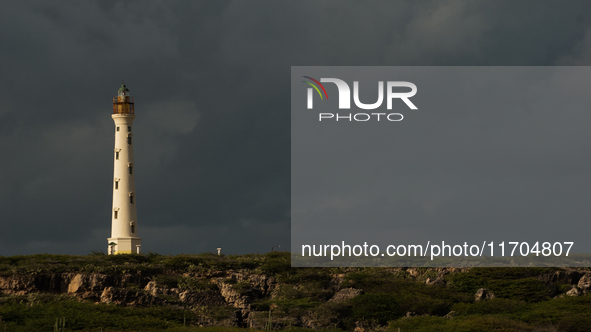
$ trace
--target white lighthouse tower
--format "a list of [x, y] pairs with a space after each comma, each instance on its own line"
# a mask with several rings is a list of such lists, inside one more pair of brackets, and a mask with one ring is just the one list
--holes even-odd
[[125, 84], [122, 84], [118, 92], [118, 96], [113, 99], [113, 112], [112, 117], [115, 124], [114, 174], [113, 185], [112, 226], [111, 236], [108, 240], [108, 254], [123, 254], [140, 253], [141, 245], [141, 240], [138, 236], [137, 213], [136, 204], [134, 175], [135, 169], [133, 154], [132, 123], [135, 118], [134, 109], [134, 103]]

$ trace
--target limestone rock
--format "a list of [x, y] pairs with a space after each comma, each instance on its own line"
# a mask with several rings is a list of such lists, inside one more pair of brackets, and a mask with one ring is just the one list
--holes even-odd
[[34, 273], [32, 274], [5, 276], [0, 276], [0, 291], [6, 294], [19, 295], [25, 295], [34, 292], [40, 292], [63, 293], [67, 292], [67, 287], [71, 278], [69, 274], [64, 273], [64, 274], [57, 273], [51, 274], [38, 274]]
[[329, 283], [328, 288], [331, 291], [335, 292], [339, 290], [344, 280], [345, 276], [345, 274], [337, 274], [333, 275]]
[[475, 302], [483, 301], [488, 300], [495, 298], [495, 295], [490, 290], [483, 288], [482, 288], [478, 290], [475, 295]]
[[107, 283], [107, 276], [102, 274], [92, 274], [88, 275], [80, 274], [76, 274], [71, 280], [68, 286], [67, 294], [72, 294], [85, 292], [92, 291], [102, 291]]
[[186, 291], [179, 294], [180, 300], [189, 305], [210, 306], [224, 306], [228, 305], [221, 293], [217, 291]]
[[151, 281], [144, 287], [144, 291], [148, 292], [150, 294], [155, 297], [159, 295], [171, 296], [172, 297], [179, 298], [182, 291], [178, 288], [167, 288], [157, 284], [156, 282], [152, 281]]
[[414, 277], [418, 277], [420, 274], [419, 270], [420, 269], [412, 267], [414, 268], [408, 268], [407, 271], [410, 275]]
[[221, 280], [217, 280], [213, 281], [218, 285], [221, 294], [227, 303], [232, 306], [236, 308], [243, 309], [250, 309], [250, 305], [254, 300], [252, 296], [248, 292], [242, 293], [237, 291], [232, 288], [233, 284], [226, 283]]
[[591, 274], [584, 274], [580, 279], [577, 286], [578, 286], [578, 288], [582, 290], [583, 293], [586, 293], [590, 291], [591, 289]]
[[448, 314], [442, 317], [450, 319], [457, 315], [456, 311], [452, 311], [448, 313]]
[[353, 288], [346, 288], [337, 292], [329, 301], [330, 302], [344, 302], [357, 296], [362, 294], [363, 292], [362, 290]]
[[14, 275], [16, 276], [0, 277], [0, 291], [1, 291], [7, 294], [20, 295], [24, 295], [30, 292], [34, 291], [38, 291], [35, 285], [35, 281], [33, 276], [27, 275]]
[[537, 278], [547, 283], [575, 284], [577, 284], [583, 275], [584, 274], [576, 270], [561, 270], [557, 271], [553, 271], [539, 276]]
[[433, 279], [429, 278], [427, 278], [425, 282], [427, 285], [444, 286], [447, 284], [443, 278], [444, 277], [437, 277]]
[[259, 275], [254, 274], [248, 276], [248, 281], [254, 289], [257, 289], [261, 294], [261, 296], [265, 296], [269, 294], [276, 288], [277, 284], [276, 280], [273, 276]]
[[157, 287], [155, 281], [151, 281], [144, 287], [144, 291], [148, 292], [149, 293], [154, 296], [156, 296], [158, 293]]
[[[270, 276], [240, 272], [228, 271], [229, 273], [223, 278], [212, 278], [211, 281], [218, 286], [220, 293], [227, 303], [232, 306], [239, 309], [250, 309], [250, 305], [255, 299], [259, 299], [271, 294], [277, 287], [277, 283], [274, 277]], [[237, 282], [247, 283], [248, 287], [239, 291], [234, 288], [235, 283], [228, 283], [224, 281], [227, 279], [231, 279]]]
[[583, 294], [583, 293], [579, 288], [575, 287], [572, 288], [572, 289], [567, 292], [566, 293], [567, 296], [579, 296]]
[[355, 327], [354, 332], [366, 332], [367, 330], [362, 322], [357, 321], [356, 323], [355, 321]]
[[127, 289], [122, 288], [110, 287], [106, 287], [103, 291], [100, 297], [100, 302], [109, 304], [109, 303], [121, 305], [134, 306], [146, 306], [154, 304], [160, 304], [166, 301], [163, 300], [144, 293], [131, 291]]
[[319, 329], [322, 324], [318, 322], [318, 321], [317, 317], [313, 317], [312, 315], [306, 315], [302, 317], [301, 316], [301, 321], [302, 325], [304, 328], [313, 329]]

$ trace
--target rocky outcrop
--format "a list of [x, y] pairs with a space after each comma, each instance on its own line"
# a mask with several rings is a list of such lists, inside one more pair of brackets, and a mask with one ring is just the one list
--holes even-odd
[[159, 292], [159, 290], [155, 281], [151, 281], [144, 287], [144, 291], [145, 291], [153, 295], [153, 296], [157, 296]]
[[329, 301], [330, 302], [336, 302], [338, 303], [347, 301], [357, 296], [362, 294], [363, 292], [362, 290], [353, 288], [344, 288], [346, 289], [342, 289], [336, 293], [335, 294]]
[[103, 274], [56, 273], [58, 274], [34, 274], [16, 275], [0, 277], [0, 291], [6, 294], [18, 295], [22, 295], [35, 292], [66, 293], [72, 295], [84, 297], [85, 294], [90, 296], [91, 293], [99, 297], [104, 288], [112, 286], [117, 287], [123, 287], [128, 284], [140, 284], [141, 280], [140, 276], [128, 274], [117, 276], [111, 276]]
[[577, 281], [576, 286], [573, 285], [573, 286], [570, 290], [563, 294], [558, 295], [557, 298], [560, 298], [565, 296], [569, 296], [573, 297], [580, 296], [586, 294], [591, 291], [591, 274], [587, 273], [585, 274], [581, 274], [581, 276]]
[[406, 268], [406, 272], [411, 276], [415, 278], [424, 277], [424, 274], [429, 273], [437, 272], [437, 276], [434, 278], [426, 278], [431, 280], [431, 284], [438, 279], [443, 279], [444, 276], [448, 274], [453, 273], [466, 272], [471, 268], [463, 267], [452, 267], [430, 268], [427, 269], [423, 268], [419, 268], [413, 267], [411, 268]]
[[332, 277], [328, 285], [328, 290], [335, 292], [339, 290], [341, 288], [341, 284], [342, 284], [345, 278], [345, 274], [334, 274], [336, 275], [332, 275]]
[[577, 284], [578, 288], [585, 294], [591, 290], [591, 274], [584, 274], [579, 280]]
[[[60, 274], [51, 274], [17, 275], [5, 277], [0, 277], [0, 291], [6, 294], [17, 295], [25, 295], [31, 293], [45, 292], [67, 294], [82, 299], [86, 299], [98, 301], [102, 301], [102, 296], [105, 290], [110, 287], [122, 287], [131, 283], [139, 283], [140, 279], [136, 276], [132, 275], [111, 276], [104, 274], [89, 274], [64, 273]], [[136, 301], [127, 301], [130, 302], [138, 302]]]
[[186, 291], [179, 294], [180, 300], [188, 305], [197, 306], [227, 306], [228, 304], [223, 296], [217, 291]]
[[144, 292], [145, 291], [155, 297], [161, 295], [177, 298], [180, 298], [180, 294], [184, 291], [178, 288], [167, 288], [161, 285], [159, 285], [155, 282], [154, 281], [150, 281], [144, 288]]
[[451, 273], [455, 273], [463, 271], [466, 271], [466, 269], [460, 268], [439, 268], [435, 270], [439, 272], [438, 273], [436, 277], [432, 278], [427, 278], [425, 282], [426, 284], [431, 285], [438, 286], [442, 286], [442, 287], [447, 285], [447, 280], [446, 282], [445, 276]]
[[36, 287], [35, 282], [35, 278], [32, 276], [28, 276], [18, 276], [0, 277], [0, 291], [7, 294], [18, 295], [23, 295], [35, 291], [39, 291]]
[[478, 302], [488, 300], [495, 298], [495, 295], [490, 290], [483, 288], [481, 288], [476, 292], [475, 297], [475, 302]]
[[228, 304], [236, 308], [245, 309], [250, 309], [250, 304], [253, 302], [254, 298], [252, 295], [252, 288], [245, 291], [238, 291], [233, 288], [233, 284], [230, 284], [223, 281], [216, 281], [217, 284], [223, 297]]
[[[227, 303], [235, 308], [244, 309], [250, 309], [250, 305], [254, 300], [262, 298], [269, 295], [275, 290], [277, 283], [274, 277], [270, 276], [229, 271], [229, 274], [221, 278], [212, 278], [211, 281], [218, 286], [220, 293]], [[244, 285], [248, 285], [238, 289], [234, 286], [238, 283], [242, 283]]]
[[46, 292], [61, 293], [66, 292], [71, 277], [67, 274], [28, 274], [24, 275], [0, 276], [0, 292], [13, 295], [23, 295], [34, 292]]
[[75, 274], [71, 279], [68, 285], [67, 292], [68, 294], [77, 296], [77, 297], [85, 299], [99, 299], [101, 296], [101, 294], [105, 288], [113, 284], [112, 277], [102, 274]]
[[576, 270], [560, 270], [558, 271], [551, 271], [553, 272], [543, 274], [537, 277], [538, 279], [547, 283], [575, 284], [577, 284], [581, 278], [585, 274], [581, 272]]
[[575, 287], [572, 288], [572, 289], [566, 292], [566, 296], [579, 296], [583, 294], [583, 293], [579, 288]]
[[[250, 304], [257, 299], [269, 296], [276, 287], [277, 282], [274, 277], [250, 273], [229, 271], [225, 274], [219, 273], [211, 281], [218, 286], [219, 290], [196, 291], [184, 290], [177, 288], [168, 288], [153, 281], [145, 283], [140, 275], [129, 274], [114, 276], [103, 274], [90, 274], [68, 273], [45, 275], [40, 274], [28, 275], [17, 275], [0, 277], [0, 292], [10, 295], [23, 295], [39, 292], [48, 292], [66, 294], [82, 299], [91, 300], [104, 303], [111, 303], [136, 306], [176, 300], [192, 306], [232, 306], [239, 309], [250, 309]], [[240, 289], [236, 289], [235, 283], [242, 283]], [[235, 281], [227, 283], [228, 279]], [[246, 313], [244, 319], [246, 320], [248, 313]]]
[[420, 315], [415, 312], [406, 312], [405, 317], [404, 315], [403, 319], [409, 319], [415, 317], [427, 317], [431, 315], [427, 314], [424, 314]]
[[[180, 269], [166, 267], [153, 272], [149, 269], [142, 270], [145, 275], [128, 273], [136, 269], [117, 270], [128, 274], [82, 273], [69, 273], [16, 275], [0, 277], [0, 292], [5, 294], [24, 295], [39, 292], [50, 292], [69, 295], [76, 298], [102, 303], [136, 307], [155, 305], [165, 305], [172, 309], [191, 310], [193, 314], [189, 324], [193, 326], [232, 326], [259, 329], [285, 329], [291, 326], [315, 329], [342, 328], [371, 331], [378, 328], [365, 321], [353, 322], [347, 315], [355, 303], [349, 301], [363, 294], [361, 288], [371, 282], [388, 282], [392, 279], [406, 279], [402, 282], [391, 284], [397, 287], [411, 281], [441, 287], [449, 287], [453, 281], [462, 279], [447, 278], [449, 274], [468, 271], [470, 268], [386, 268], [375, 271], [362, 271], [361, 276], [368, 275], [370, 279], [347, 278], [348, 273], [360, 273], [358, 268], [346, 268], [332, 270], [334, 274], [327, 275], [326, 269], [316, 276], [313, 271], [297, 271], [297, 278], [284, 273], [281, 278], [286, 278], [286, 284], [280, 287], [274, 277], [252, 272], [260, 270], [227, 270], [216, 267], [200, 269]], [[567, 290], [556, 297], [579, 296], [591, 291], [591, 270], [565, 268], [561, 269], [533, 269], [520, 271], [519, 277], [536, 278], [546, 283], [548, 291]], [[495, 295], [488, 289], [481, 288], [475, 295], [475, 302], [494, 299]], [[30, 296], [14, 298], [7, 296], [0, 297], [0, 303], [8, 301], [29, 301], [33, 305], [36, 294]], [[403, 319], [416, 319], [423, 311], [417, 310], [419, 315], [409, 311]], [[453, 311], [442, 317], [453, 320], [457, 314]], [[312, 299], [309, 306], [304, 300], [308, 297]], [[457, 291], [452, 287], [450, 291]]]
[[263, 297], [268, 295], [277, 287], [277, 283], [274, 277], [270, 276], [263, 275], [257, 274], [250, 274], [245, 280], [249, 282], [252, 288], [257, 291], [260, 295], [259, 296]]
[[155, 304], [162, 304], [163, 300], [141, 292], [134, 292], [124, 288], [106, 287], [100, 296], [100, 303], [115, 304], [131, 306], [145, 306]]
[[444, 286], [447, 284], [444, 278], [439, 276], [435, 278], [427, 278], [425, 282], [426, 284], [431, 285], [440, 286]]
[[442, 317], [446, 318], [451, 319], [455, 317], [456, 315], [457, 317], [457, 312], [455, 311], [450, 311], [449, 313]]

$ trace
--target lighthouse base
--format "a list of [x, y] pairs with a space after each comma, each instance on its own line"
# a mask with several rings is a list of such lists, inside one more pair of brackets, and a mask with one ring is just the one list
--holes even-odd
[[108, 255], [127, 254], [141, 254], [141, 238], [137, 237], [128, 237], [126, 238], [108, 238]]

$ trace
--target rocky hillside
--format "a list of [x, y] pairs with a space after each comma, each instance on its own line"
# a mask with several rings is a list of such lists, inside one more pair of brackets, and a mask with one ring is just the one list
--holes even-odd
[[[275, 252], [263, 255], [219, 256], [210, 254], [167, 256], [153, 254], [110, 256], [103, 255], [73, 256], [44, 255], [0, 257], [0, 317], [16, 330], [27, 325], [43, 327], [60, 315], [60, 304], [77, 302], [71, 306], [93, 306], [102, 310], [126, 310], [124, 316], [133, 315], [134, 311], [161, 308], [168, 310], [165, 318], [150, 314], [164, 328], [176, 326], [221, 326], [260, 329], [287, 329], [292, 328], [353, 330], [358, 331], [401, 328], [413, 331], [431, 331], [429, 326], [437, 326], [439, 331], [461, 331], [464, 323], [467, 332], [482, 323], [481, 331], [585, 331], [582, 326], [591, 327], [591, 275], [591, 270], [563, 268], [291, 268], [289, 253]], [[101, 327], [121, 327], [117, 323], [93, 322], [82, 314], [86, 307], [80, 307], [80, 313], [71, 309], [67, 315], [72, 329], [89, 329]], [[52, 307], [44, 322], [32, 323], [36, 317], [27, 317], [27, 311], [43, 312]], [[576, 317], [570, 314], [574, 307], [578, 313]], [[489, 327], [501, 326], [496, 330]]]

